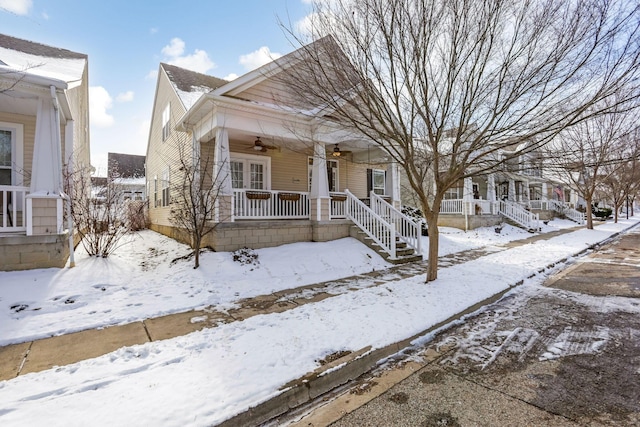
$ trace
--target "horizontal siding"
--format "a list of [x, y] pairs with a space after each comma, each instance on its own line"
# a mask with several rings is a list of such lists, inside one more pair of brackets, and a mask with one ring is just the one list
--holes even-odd
[[161, 196], [161, 180], [163, 172], [170, 166], [170, 179], [171, 185], [179, 182], [181, 178], [178, 174], [180, 153], [180, 147], [190, 146], [191, 138], [189, 134], [184, 132], [179, 132], [173, 129], [167, 140], [162, 141], [162, 113], [169, 102], [171, 111], [170, 125], [174, 127], [180, 117], [184, 114], [185, 110], [164, 73], [161, 69], [158, 76], [158, 86], [152, 112], [149, 141], [146, 160], [146, 177], [149, 184], [149, 218], [153, 224], [169, 226], [170, 207], [154, 207], [154, 189], [153, 182], [156, 175], [158, 180], [158, 200]]

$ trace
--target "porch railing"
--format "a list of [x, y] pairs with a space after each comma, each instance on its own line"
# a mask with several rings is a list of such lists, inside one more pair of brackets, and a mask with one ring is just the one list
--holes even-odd
[[29, 192], [29, 187], [13, 186], [0, 186], [0, 232], [21, 232], [26, 231], [26, 208], [25, 197]]
[[395, 224], [388, 222], [377, 214], [364, 203], [347, 190], [344, 192], [347, 195], [346, 206], [347, 217], [357, 225], [362, 231], [394, 259], [396, 256], [396, 235]]
[[442, 200], [440, 209], [440, 213], [445, 214], [463, 214], [463, 199], [450, 199], [448, 200]]
[[309, 197], [307, 192], [278, 191], [258, 190], [233, 189], [233, 214], [235, 219], [308, 219], [310, 214]]
[[370, 208], [379, 216], [386, 220], [386, 221], [395, 225], [395, 230], [399, 239], [407, 244], [407, 246], [415, 250], [418, 254], [422, 254], [421, 235], [421, 225], [398, 210], [384, 199], [372, 191], [370, 195]]
[[533, 213], [525, 209], [515, 202], [501, 201], [499, 203], [500, 214], [528, 229], [533, 230], [539, 230], [539, 218], [538, 214]]
[[571, 204], [555, 200], [549, 200], [549, 206], [555, 211], [563, 215], [569, 219], [581, 225], [586, 224], [586, 214], [577, 210], [573, 208]]
[[346, 211], [346, 201], [347, 197], [346, 193], [336, 192], [330, 192], [331, 199], [330, 206], [330, 216], [332, 219], [347, 218]]

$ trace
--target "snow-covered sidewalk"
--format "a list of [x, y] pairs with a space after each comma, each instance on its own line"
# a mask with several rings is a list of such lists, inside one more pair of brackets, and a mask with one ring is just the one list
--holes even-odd
[[380, 348], [414, 335], [523, 280], [536, 283], [543, 281], [544, 275], [526, 279], [548, 265], [570, 257], [591, 245], [637, 223], [638, 218], [600, 225], [594, 230], [580, 230], [550, 239], [488, 255], [473, 261], [440, 270], [437, 281], [425, 285], [423, 276], [390, 282], [380, 286], [354, 291], [280, 313], [258, 316], [169, 340], [121, 349], [101, 357], [38, 373], [25, 375], [9, 381], [0, 382], [0, 425], [214, 425], [278, 394], [281, 386], [317, 368], [319, 361], [329, 354], [343, 350], [355, 351], [367, 346]]

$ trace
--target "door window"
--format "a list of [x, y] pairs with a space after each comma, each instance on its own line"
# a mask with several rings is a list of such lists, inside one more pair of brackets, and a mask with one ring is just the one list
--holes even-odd
[[232, 188], [237, 189], [266, 190], [270, 188], [270, 158], [264, 156], [236, 155], [232, 154], [232, 159], [230, 162], [230, 171]]
[[4, 130], [0, 130], [0, 185], [11, 185], [12, 183], [11, 174], [12, 176], [12, 132]]

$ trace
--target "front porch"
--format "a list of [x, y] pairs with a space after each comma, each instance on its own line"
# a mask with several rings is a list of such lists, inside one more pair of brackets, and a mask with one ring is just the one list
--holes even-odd
[[41, 194], [31, 194], [29, 187], [2, 185], [0, 191], [0, 271], [23, 270], [37, 268], [63, 267], [69, 255], [68, 231], [63, 228], [63, 200], [61, 196]]

